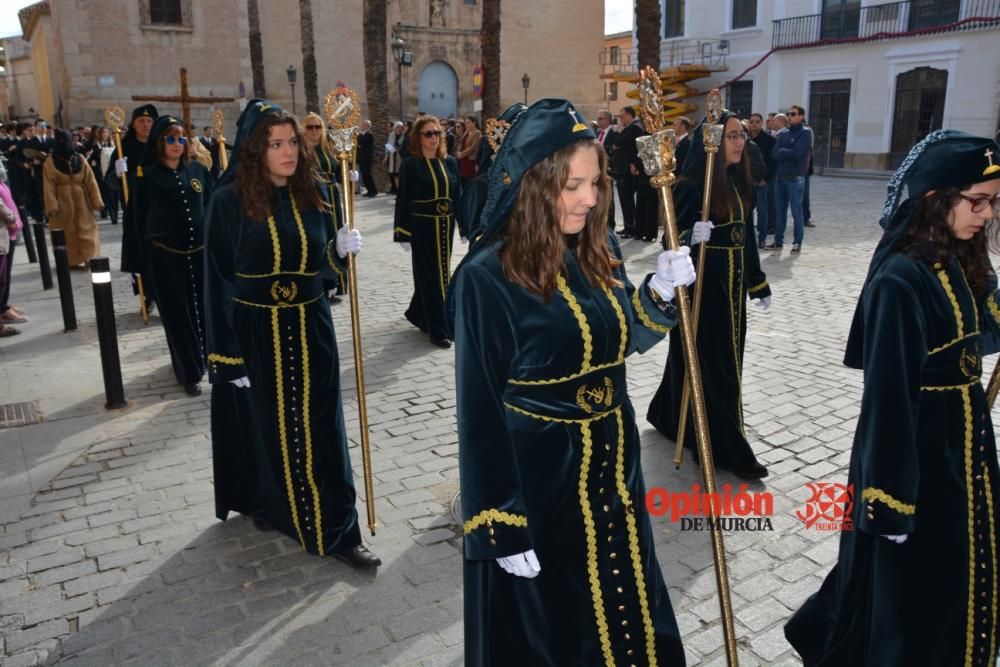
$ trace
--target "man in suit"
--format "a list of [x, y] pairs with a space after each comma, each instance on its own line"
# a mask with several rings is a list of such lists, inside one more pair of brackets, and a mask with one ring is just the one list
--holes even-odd
[[676, 168], [679, 173], [683, 166], [691, 141], [689, 134], [692, 124], [691, 120], [685, 116], [678, 116], [673, 121], [672, 128], [675, 133], [675, 151]]
[[[598, 112], [596, 120], [598, 128], [596, 131], [597, 135], [597, 140], [602, 146], [608, 156], [609, 173], [614, 184], [614, 172], [611, 166], [611, 155], [614, 144], [614, 138], [617, 134], [612, 126], [612, 117], [609, 111], [603, 109]], [[608, 225], [610, 230], [614, 231], [616, 226], [614, 196], [614, 187], [613, 185], [608, 215]]]
[[365, 196], [369, 198], [374, 198], [378, 193], [377, 187], [373, 177], [372, 172], [374, 153], [374, 137], [370, 131], [371, 124], [369, 120], [364, 120], [361, 124], [358, 139], [358, 144], [357, 161], [361, 179], [366, 190]]
[[637, 234], [635, 227], [636, 199], [636, 178], [639, 174], [638, 162], [639, 162], [636, 139], [646, 133], [637, 119], [634, 107], [627, 106], [622, 109], [620, 121], [622, 127], [616, 128], [613, 137], [614, 152], [612, 154], [612, 166], [623, 215], [624, 231], [620, 234], [624, 238], [629, 238]]
[[199, 140], [208, 151], [212, 159], [212, 165], [211, 172], [214, 178], [218, 178], [221, 171], [221, 167], [219, 155], [219, 145], [213, 136], [213, 128], [206, 125], [203, 129], [203, 133]]

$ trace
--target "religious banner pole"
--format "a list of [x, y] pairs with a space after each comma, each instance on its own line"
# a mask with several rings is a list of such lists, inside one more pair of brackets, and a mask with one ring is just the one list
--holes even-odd
[[[643, 117], [650, 135], [637, 139], [639, 154], [652, 185], [659, 190], [662, 207], [664, 230], [668, 248], [675, 251], [681, 247], [671, 189], [674, 182], [675, 143], [673, 130], [663, 128], [663, 119], [659, 89], [659, 76], [653, 68], [647, 67], [640, 74], [639, 90]], [[694, 412], [695, 430], [705, 493], [711, 495], [717, 493], [714, 464], [708, 428], [701, 374], [698, 360], [687, 286], [677, 285], [675, 289], [675, 304], [679, 313], [679, 321], [685, 364], [689, 370]], [[728, 665], [734, 667], [738, 664], [735, 630], [723, 536], [718, 515], [722, 509], [710, 503], [711, 540]]]
[[986, 395], [988, 409], [992, 410], [995, 402], [1000, 391], [1000, 361], [998, 361], [994, 369], [987, 386]]
[[[349, 229], [354, 230], [354, 209], [353, 186], [349, 173], [349, 162], [356, 143], [361, 107], [357, 94], [350, 89], [339, 87], [326, 95], [324, 104], [336, 156], [340, 164], [341, 185], [343, 189], [345, 223]], [[375, 510], [368, 418], [361, 341], [360, 319], [355, 256], [351, 253], [347, 253], [348, 286], [351, 315], [355, 373], [358, 401], [364, 479], [368, 524], [373, 536], [377, 525]]]
[[[724, 128], [718, 124], [722, 114], [722, 98], [718, 89], [714, 89], [708, 94], [706, 110], [706, 121], [702, 126], [704, 148], [706, 156], [701, 220], [709, 220], [715, 159], [720, 146]], [[674, 462], [678, 469], [683, 461], [683, 454], [690, 400], [690, 375], [686, 368], [684, 378], [678, 423]], [[707, 241], [699, 244], [696, 269], [696, 277], [692, 313], [694, 335], [696, 339], [700, 320], [700, 311], [704, 282], [704, 272], [707, 250]]]
[[216, 142], [219, 148], [218, 152], [219, 160], [220, 174], [226, 171], [228, 167], [228, 156], [226, 150], [226, 140], [224, 136], [224, 113], [220, 110], [215, 110], [212, 115], [213, 121], [213, 126], [216, 136]]
[[[121, 139], [121, 127], [124, 123], [125, 111], [119, 107], [108, 107], [104, 113], [105, 123], [110, 127], [115, 140], [118, 159], [122, 159], [124, 155]], [[141, 274], [134, 274], [140, 303], [140, 313], [144, 324], [148, 324], [148, 313], [142, 278]], [[122, 184], [123, 201], [126, 207], [128, 206], [129, 194], [126, 174], [122, 173], [120, 177]]]

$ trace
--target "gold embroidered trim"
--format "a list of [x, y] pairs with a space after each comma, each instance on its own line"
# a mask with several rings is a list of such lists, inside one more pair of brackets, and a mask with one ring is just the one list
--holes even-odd
[[976, 576], [975, 569], [975, 549], [973, 467], [972, 459], [973, 437], [973, 418], [969, 388], [963, 388], [961, 392], [964, 411], [965, 427], [965, 446], [964, 450], [965, 472], [965, 478], [967, 489], [967, 522], [969, 566], [966, 647], [965, 660], [966, 665], [972, 665], [974, 651], [975, 591]]
[[591, 367], [588, 371], [579, 371], [570, 375], [558, 378], [548, 379], [531, 380], [509, 379], [507, 384], [524, 385], [546, 385], [557, 384], [577, 379], [592, 372], [603, 370], [621, 365], [623, 362], [623, 358], [615, 361]]
[[532, 412], [513, 405], [504, 401], [504, 406], [513, 411], [533, 418], [556, 423], [577, 424], [587, 423], [601, 419], [613, 414], [613, 411], [608, 411], [596, 413], [589, 417], [579, 419], [563, 418], [553, 417]]
[[619, 349], [617, 363], [623, 363], [627, 344], [628, 332], [627, 321], [620, 303], [610, 288], [606, 285], [602, 284], [601, 286], [610, 303], [618, 319], [620, 328]]
[[955, 344], [968, 339], [976, 335], [978, 335], [978, 331], [964, 335], [964, 336], [954, 339], [938, 347], [928, 351], [928, 355], [933, 355], [954, 345]]
[[567, 302], [577, 321], [580, 331], [583, 343], [583, 356], [580, 373], [585, 373], [591, 371], [591, 364], [593, 348], [593, 344], [591, 332], [587, 319], [575, 297], [569, 288], [565, 278], [559, 273], [556, 278], [557, 284], [557, 288], [560, 293]]
[[979, 382], [979, 378], [976, 378], [968, 383], [960, 385], [942, 386], [921, 386], [920, 391], [947, 391], [967, 389], [971, 385]]
[[515, 527], [527, 528], [527, 520], [526, 516], [514, 514], [496, 509], [488, 509], [480, 512], [471, 519], [465, 522], [463, 528], [465, 536], [469, 534], [476, 529], [484, 525], [488, 522], [496, 522]]
[[996, 635], [995, 631], [997, 619], [998, 601], [998, 583], [997, 579], [998, 573], [996, 553], [996, 543], [995, 522], [993, 498], [989, 469], [984, 465], [983, 474], [989, 521], [989, 531], [991, 550], [993, 595], [991, 631], [990, 655], [996, 655]]
[[289, 504], [293, 523], [300, 542], [304, 548], [305, 542], [300, 525], [290, 465], [287, 439], [284, 396], [283, 375], [279, 321], [279, 314], [277, 309], [273, 309], [271, 313], [272, 327], [272, 335], [274, 347], [276, 386], [276, 394], [279, 440]]
[[439, 186], [436, 173], [431, 162], [429, 158], [424, 158], [427, 167], [430, 173], [433, 183], [434, 195], [434, 199], [440, 198], [439, 190]]
[[641, 323], [647, 328], [657, 333], [665, 335], [669, 332], [669, 328], [663, 325], [658, 324], [651, 319], [642, 304], [639, 292], [640, 289], [646, 288], [642, 285], [633, 291], [632, 298], [632, 305]]
[[876, 500], [881, 502], [898, 512], [905, 515], [915, 515], [915, 504], [908, 504], [896, 499], [882, 489], [870, 487], [863, 490], [862, 495], [862, 500], [867, 501]]
[[309, 353], [306, 328], [306, 314], [305, 307], [300, 305], [299, 310], [301, 357], [301, 370], [303, 379], [302, 388], [302, 418], [305, 446], [306, 476], [311, 490], [315, 517], [315, 529], [318, 552], [320, 556], [324, 555], [321, 505], [318, 488], [313, 473], [313, 456], [311, 432], [310, 394], [311, 384], [309, 362]]
[[343, 284], [343, 272], [334, 259], [333, 253], [335, 249], [335, 240], [332, 240], [327, 243], [326, 252], [326, 257], [328, 265], [337, 275], [339, 281]]
[[583, 447], [578, 486], [579, 499], [584, 522], [587, 546], [587, 566], [596, 623], [598, 628], [600, 643], [606, 664], [610, 667], [614, 667], [615, 663], [611, 647], [609, 627], [607, 621], [599, 576], [597, 556], [597, 537], [593, 513], [590, 503], [587, 480], [588, 481], [593, 445], [589, 424], [583, 423], [581, 427], [582, 443]]
[[993, 292], [986, 300], [988, 310], [995, 321], [1000, 325], [1000, 306], [999, 308], [996, 301], [997, 297], [997, 292]]
[[[637, 524], [634, 513], [626, 511], [625, 515], [631, 559], [636, 582], [639, 603], [645, 632], [648, 665], [656, 665], [655, 634], [648, 603], [642, 556], [640, 551]], [[617, 408], [615, 412], [618, 432], [618, 447], [616, 457], [616, 484], [619, 496], [627, 508], [633, 503], [626, 485], [624, 475], [624, 449], [625, 445], [624, 426], [621, 408]]]
[[[742, 329], [742, 318], [743, 310], [746, 300], [743, 289], [743, 278], [745, 274], [744, 255], [741, 251], [739, 258], [741, 268], [738, 287], [735, 272], [736, 254], [728, 255], [730, 289], [729, 293], [731, 316], [732, 349], [734, 358], [734, 367], [737, 379], [736, 385], [737, 391], [737, 400], [736, 405], [740, 434], [745, 437], [745, 428], [743, 416], [742, 397], [742, 364], [740, 352], [740, 337]], [[742, 204], [740, 200], [741, 216], [743, 215]]]
[[244, 305], [262, 308], [278, 309], [283, 308], [291, 308], [310, 304], [322, 298], [325, 295], [320, 295], [300, 304], [284, 304], [268, 305], [251, 302], [233, 297], [233, 301]]
[[402, 234], [406, 236], [412, 236], [411, 232], [406, 230], [401, 227], [395, 227], [394, 229], [394, 233], [398, 233]]
[[241, 278], [249, 278], [253, 279], [262, 278], [268, 278], [284, 276], [291, 276], [314, 277], [318, 275], [318, 272], [307, 272], [286, 271], [281, 272], [262, 274], [251, 274], [235, 273], [234, 276]]
[[225, 356], [215, 353], [210, 353], [208, 356], [209, 363], [219, 363], [229, 365], [241, 365], [245, 363], [242, 357], [231, 357]]
[[291, 203], [294, 217], [300, 237], [301, 248], [300, 273], [304, 273], [307, 267], [308, 253], [308, 241], [306, 233], [300, 213], [294, 198], [292, 196]]
[[957, 338], [961, 338], [965, 336], [964, 327], [964, 322], [962, 316], [961, 310], [947, 274], [946, 270], [938, 270], [937, 275], [953, 308], [954, 313], [956, 320], [957, 334]]
[[172, 248], [158, 241], [153, 241], [152, 245], [170, 253], [182, 255], [190, 255], [204, 250], [204, 244], [187, 250], [181, 250]]
[[760, 290], [768, 286], [768, 282], [769, 281], [765, 280], [759, 284], [748, 289], [748, 293], [752, 293]]
[[276, 274], [281, 272], [281, 249], [275, 221], [273, 215], [269, 215], [267, 220], [269, 232], [272, 240], [273, 256], [273, 268], [272, 273]]

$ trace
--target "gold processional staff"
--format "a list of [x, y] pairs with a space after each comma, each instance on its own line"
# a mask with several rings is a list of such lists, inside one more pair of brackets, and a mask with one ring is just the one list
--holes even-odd
[[[340, 167], [341, 184], [343, 195], [345, 223], [349, 229], [354, 230], [354, 208], [353, 185], [350, 176], [350, 159], [355, 150], [361, 107], [357, 94], [350, 89], [339, 87], [325, 95], [324, 108], [330, 128], [330, 135]], [[351, 314], [355, 372], [361, 434], [361, 444], [368, 525], [373, 536], [377, 525], [375, 511], [369, 431], [361, 340], [360, 320], [355, 257], [353, 253], [347, 253], [348, 285]]]
[[[124, 123], [125, 113], [123, 109], [117, 106], [104, 109], [105, 123], [110, 127], [115, 140], [118, 159], [122, 159], [124, 155], [121, 140], [121, 128]], [[140, 303], [140, 312], [144, 323], [148, 324], [148, 316], [142, 276], [140, 272], [135, 274], [137, 290]], [[121, 173], [123, 200], [127, 210], [129, 201], [129, 193], [126, 173]], [[137, 168], [136, 165], [130, 168]]]
[[216, 142], [219, 148], [218, 152], [219, 166], [220, 167], [219, 174], [225, 172], [228, 167], [228, 156], [226, 150], [226, 140], [224, 136], [225, 123], [224, 120], [224, 114], [222, 110], [214, 110], [212, 116], [213, 126], [216, 137]]
[[[660, 81], [656, 71], [648, 67], [640, 72], [639, 90], [643, 118], [650, 135], [637, 139], [639, 154], [652, 185], [659, 190], [662, 207], [664, 229], [669, 249], [676, 251], [681, 247], [679, 239], [671, 188], [674, 182], [675, 146], [673, 130], [663, 128]], [[695, 430], [705, 493], [712, 494], [717, 493], [712, 452], [707, 422], [706, 409], [687, 287], [678, 284], [675, 289], [675, 301], [679, 315], [685, 363], [690, 372], [690, 383], [693, 400]], [[714, 566], [720, 603], [728, 666], [733, 667], [739, 665], [723, 536], [717, 513], [720, 508], [712, 504], [710, 521]]]

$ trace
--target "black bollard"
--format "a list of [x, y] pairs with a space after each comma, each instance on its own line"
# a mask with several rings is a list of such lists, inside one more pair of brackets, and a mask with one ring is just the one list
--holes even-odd
[[23, 224], [22, 231], [22, 238], [28, 257], [29, 263], [37, 263], [38, 260], [30, 222], [26, 222], [28, 218], [26, 211], [23, 207], [18, 209]]
[[39, 222], [34, 223], [35, 238], [38, 254], [39, 266], [44, 290], [53, 289], [53, 282], [46, 241], [45, 236], [46, 224]]
[[64, 323], [64, 332], [72, 331], [77, 329], [77, 325], [71, 279], [68, 261], [68, 255], [65, 242], [65, 231], [54, 228], [51, 232], [51, 238], [56, 267], [56, 271], [62, 312]]
[[114, 309], [109, 257], [95, 257], [90, 260], [90, 265], [94, 296], [96, 316], [106, 400], [105, 409], [117, 409], [126, 407], [120, 364]]

